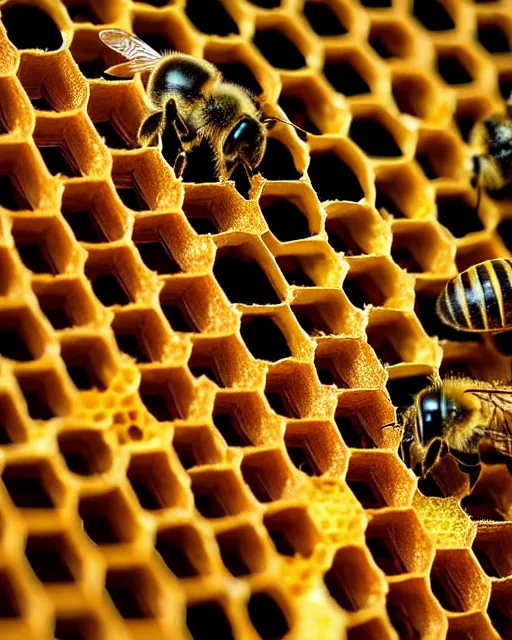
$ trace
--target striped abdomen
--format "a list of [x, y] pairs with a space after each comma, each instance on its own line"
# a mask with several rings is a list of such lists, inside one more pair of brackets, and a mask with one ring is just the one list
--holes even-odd
[[478, 332], [497, 331], [512, 328], [512, 261], [504, 259], [493, 259], [473, 266], [458, 275], [448, 283], [437, 300], [437, 312], [441, 320], [446, 324], [459, 330]]

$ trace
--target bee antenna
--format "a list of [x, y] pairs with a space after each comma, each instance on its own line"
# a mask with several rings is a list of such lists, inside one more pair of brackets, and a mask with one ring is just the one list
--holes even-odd
[[266, 125], [273, 122], [279, 122], [291, 126], [297, 130], [302, 132], [306, 135], [310, 135], [308, 131], [307, 131], [295, 124], [290, 121], [271, 116], [268, 116], [263, 119], [262, 124]]
[[390, 422], [380, 427], [381, 430], [392, 427], [393, 428], [397, 428], [398, 426], [399, 425], [395, 422]]

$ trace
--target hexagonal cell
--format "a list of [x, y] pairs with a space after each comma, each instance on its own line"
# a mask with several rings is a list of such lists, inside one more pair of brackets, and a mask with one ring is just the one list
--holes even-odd
[[387, 576], [392, 576], [406, 573], [427, 571], [433, 557], [434, 551], [433, 544], [419, 521], [415, 511], [411, 508], [392, 511], [381, 511], [375, 513], [366, 530], [366, 544], [376, 563]]
[[409, 506], [415, 487], [415, 481], [402, 462], [392, 452], [360, 451], [353, 451], [350, 457], [346, 480], [347, 484], [361, 504], [366, 509], [375, 509], [387, 506]]
[[58, 217], [53, 218], [35, 218], [30, 220], [22, 219], [15, 220], [12, 230], [13, 239], [20, 258], [26, 268], [36, 274], [53, 274], [64, 273], [71, 270], [77, 263], [76, 246], [73, 242], [65, 226]]
[[184, 369], [180, 368], [171, 369], [149, 368], [143, 372], [139, 393], [143, 403], [156, 420], [163, 422], [187, 417], [188, 412], [193, 396], [193, 391], [189, 375]]
[[[52, 51], [57, 50], [63, 45], [63, 39], [58, 26], [55, 22], [52, 15], [37, 6], [22, 7], [18, 6], [7, 6], [2, 15], [2, 21], [10, 41], [15, 45], [17, 49], [30, 49], [37, 48]], [[25, 23], [25, 28], [21, 28], [20, 19]]]
[[253, 500], [249, 498], [238, 476], [230, 468], [218, 469], [203, 469], [199, 468], [190, 470], [191, 486], [197, 511], [205, 518], [216, 519], [253, 509]]
[[119, 5], [113, 2], [112, 6], [105, 6], [101, 1], [95, 0], [65, 0], [64, 3], [71, 19], [75, 24], [80, 23], [103, 24], [107, 24], [119, 20]]
[[437, 50], [437, 71], [446, 84], [452, 86], [456, 86], [465, 85], [471, 83], [475, 78], [477, 63], [473, 56], [462, 46], [451, 46], [449, 47], [439, 47]]
[[212, 431], [211, 427], [204, 425], [190, 425], [182, 426], [180, 425], [175, 427], [172, 443], [173, 448], [183, 467], [185, 469], [205, 464], [215, 464], [222, 461], [224, 452], [220, 443]]
[[338, 475], [344, 473], [347, 460], [347, 452], [339, 433], [331, 421], [311, 421], [297, 420], [295, 421], [288, 421], [285, 436], [285, 445], [289, 458], [298, 470], [309, 476], [318, 476], [326, 473], [330, 475]]
[[[90, 95], [87, 107], [87, 111], [93, 125], [107, 147], [111, 149], [131, 149], [135, 144], [137, 131], [143, 116], [143, 105], [137, 90], [132, 84], [94, 83], [90, 85]], [[99, 69], [100, 76], [104, 64], [100, 62]]]
[[237, 24], [224, 5], [220, 0], [216, 0], [209, 5], [208, 12], [204, 12], [204, 5], [202, 5], [201, 0], [187, 0], [185, 11], [188, 18], [197, 29], [203, 33], [211, 35], [226, 36], [240, 33]]
[[133, 454], [131, 458], [127, 473], [127, 477], [142, 508], [150, 511], [175, 507], [187, 507], [190, 502], [190, 495], [183, 485], [182, 479], [174, 468], [172, 460], [166, 451], [155, 451]]
[[291, 361], [283, 361], [273, 367], [268, 373], [264, 392], [269, 405], [278, 415], [293, 418], [303, 418], [310, 417], [311, 412], [316, 410], [316, 399], [321, 389], [312, 385], [311, 378], [313, 371], [310, 365], [301, 364]]
[[172, 574], [178, 578], [188, 578], [208, 574], [211, 570], [211, 561], [200, 533], [196, 527], [190, 524], [163, 526], [158, 532], [156, 538], [155, 549], [161, 557], [163, 561]]
[[120, 239], [123, 235], [126, 225], [124, 213], [108, 184], [103, 182], [93, 184], [85, 182], [73, 182], [65, 185], [62, 200], [61, 210], [64, 218], [70, 227], [77, 241], [89, 243], [105, 243]]
[[377, 176], [375, 181], [376, 193], [375, 206], [384, 218], [391, 216], [395, 219], [400, 218], [423, 218], [431, 212], [433, 206], [432, 197], [429, 192], [425, 178], [414, 162], [395, 166], [379, 166], [376, 171]]
[[506, 12], [501, 13], [483, 13], [478, 16], [477, 38], [481, 45], [491, 54], [502, 54], [511, 52], [511, 37], [512, 25], [510, 21], [510, 15]]
[[166, 280], [160, 294], [160, 303], [163, 314], [173, 331], [188, 333], [216, 333], [222, 328], [224, 332], [229, 325], [230, 310], [220, 287], [211, 275], [197, 277], [180, 277]]
[[509, 580], [501, 582], [499, 581], [492, 583], [491, 597], [488, 605], [487, 612], [494, 628], [498, 632], [500, 637], [509, 640], [511, 636], [512, 609], [511, 608], [511, 588], [512, 584]]
[[291, 309], [302, 329], [310, 336], [317, 337], [334, 334], [359, 334], [358, 323], [359, 317], [342, 291], [328, 291], [316, 289], [302, 292], [295, 292], [294, 299]]
[[0, 312], [0, 355], [5, 358], [21, 362], [36, 360], [43, 354], [45, 347], [45, 343], [49, 337], [32, 311], [28, 308], [23, 306], [19, 307], [4, 307]]
[[448, 274], [453, 271], [453, 257], [448, 235], [444, 233], [442, 229], [431, 220], [427, 221], [412, 220], [404, 221], [399, 220], [393, 223], [393, 241], [391, 249], [391, 255], [396, 264], [412, 273], [431, 273]]
[[66, 640], [74, 638], [77, 640], [91, 640], [96, 637], [100, 637], [104, 630], [103, 624], [97, 616], [93, 613], [89, 614], [84, 612], [83, 615], [77, 614], [64, 614], [56, 616], [54, 629], [53, 633], [55, 638]]
[[337, 92], [344, 94], [347, 97], [371, 93], [378, 80], [377, 73], [372, 60], [363, 50], [352, 46], [340, 48], [328, 48], [326, 51], [326, 57], [323, 69], [323, 73], [327, 80]]
[[162, 360], [165, 356], [165, 348], [168, 338], [166, 327], [160, 315], [152, 309], [120, 309], [116, 311], [112, 326], [119, 350], [127, 354], [140, 363]]
[[271, 414], [258, 393], [247, 391], [233, 391], [217, 392], [212, 413], [212, 419], [215, 427], [229, 447], [242, 447], [273, 443], [275, 435], [281, 430], [281, 421]]
[[512, 92], [512, 76], [508, 70], [504, 70], [498, 74], [498, 83], [501, 96], [506, 101], [509, 97]]
[[279, 554], [294, 557], [297, 553], [305, 557], [309, 557], [313, 553], [315, 546], [320, 539], [320, 535], [309, 515], [306, 508], [297, 506], [283, 507], [278, 507], [272, 511], [268, 510], [264, 517], [264, 524], [275, 547]]
[[447, 31], [455, 28], [454, 17], [450, 14], [451, 3], [438, 0], [415, 0], [413, 7], [413, 14], [422, 25], [430, 31]]
[[36, 459], [29, 462], [15, 461], [10, 462], [6, 465], [2, 474], [2, 480], [13, 504], [20, 509], [28, 508], [33, 509], [49, 509], [61, 506], [65, 498], [66, 489], [57, 476], [51, 463], [44, 459]]
[[284, 598], [277, 598], [277, 594], [260, 591], [252, 593], [247, 604], [247, 608], [250, 620], [260, 638], [271, 638], [279, 640], [289, 633], [291, 625], [286, 615], [288, 606], [285, 609], [285, 602], [278, 602]]
[[406, 58], [413, 54], [415, 50], [415, 35], [405, 22], [394, 20], [379, 19], [372, 22], [368, 38], [369, 43], [379, 56], [386, 60], [394, 58]]
[[246, 315], [243, 316], [240, 330], [242, 339], [253, 356], [258, 359], [267, 360], [274, 362], [290, 357], [292, 353], [289, 346], [287, 337], [280, 327], [279, 317], [274, 317], [270, 315]]
[[426, 130], [422, 129], [420, 132], [415, 159], [421, 167], [426, 177], [430, 180], [438, 178], [452, 178], [457, 179], [461, 177], [464, 170], [465, 155], [462, 149], [458, 138], [449, 131], [435, 131], [430, 129]]
[[256, 530], [252, 524], [242, 524], [234, 528], [231, 528], [218, 532], [216, 536], [223, 564], [233, 576], [238, 577], [252, 575], [264, 571], [269, 561], [269, 550], [267, 544], [263, 540], [260, 532]]
[[81, 279], [66, 278], [55, 280], [37, 280], [32, 283], [32, 287], [37, 298], [41, 310], [55, 330], [60, 330], [87, 324], [95, 319], [96, 312], [90, 296]]
[[512, 525], [509, 523], [500, 523], [498, 524], [489, 522], [478, 528], [476, 537], [472, 547], [474, 553], [484, 572], [491, 578], [505, 578], [512, 575], [512, 539], [510, 535], [512, 532]]
[[186, 624], [190, 635], [193, 640], [207, 640], [212, 634], [220, 640], [231, 640], [234, 638], [232, 626], [225, 609], [225, 603], [216, 600], [204, 601], [188, 604], [186, 612]]
[[348, 33], [353, 17], [348, 7], [341, 3], [328, 0], [307, 0], [304, 5], [303, 13], [313, 30], [317, 35], [326, 37], [331, 36], [340, 36]]
[[[246, 242], [241, 244], [221, 247], [217, 251], [213, 272], [216, 279], [230, 301], [234, 303], [251, 304], [279, 304], [283, 287], [279, 284], [279, 292], [274, 288], [274, 283], [277, 279], [267, 258], [267, 252], [262, 250], [258, 244]], [[263, 266], [263, 259], [267, 264]]]
[[346, 546], [336, 552], [331, 567], [324, 576], [324, 582], [331, 596], [341, 607], [347, 611], [353, 612], [370, 607], [374, 607], [384, 602], [385, 594], [387, 589], [385, 581], [367, 550], [363, 547], [353, 546]]
[[257, 368], [252, 362], [246, 350], [240, 343], [239, 339], [233, 336], [222, 338], [203, 338], [194, 343], [188, 363], [188, 367], [193, 376], [197, 378], [205, 376], [221, 388], [236, 386], [244, 381], [250, 381], [257, 373]]
[[385, 257], [350, 258], [350, 268], [343, 283], [343, 291], [353, 305], [362, 309], [368, 305], [376, 307], [405, 308], [410, 306], [412, 283], [403, 278], [397, 270], [396, 266]]
[[71, 56], [67, 50], [63, 50], [55, 56], [39, 56], [33, 53], [28, 53], [21, 57], [18, 75], [19, 79], [36, 111], [54, 111], [58, 112], [71, 111], [83, 107], [87, 99], [87, 86], [75, 65]]
[[96, 297], [106, 307], [117, 305], [123, 306], [135, 301], [139, 296], [147, 295], [147, 288], [141, 280], [133, 253], [129, 246], [123, 245], [115, 247], [109, 247], [106, 253], [100, 249], [90, 247], [84, 272], [91, 285], [92, 289]]
[[102, 432], [92, 429], [72, 429], [61, 432], [58, 437], [58, 445], [60, 453], [70, 471], [81, 476], [87, 476], [105, 473], [110, 469], [113, 459], [113, 451], [107, 443]]
[[68, 537], [61, 533], [53, 534], [36, 534], [28, 536], [25, 547], [25, 555], [34, 573], [41, 582], [47, 584], [76, 582], [81, 579], [83, 571], [83, 563]]
[[27, 412], [33, 420], [49, 420], [57, 416], [66, 415], [71, 409], [71, 398], [69, 394], [69, 387], [65, 387], [60, 370], [46, 369], [33, 371], [29, 369], [16, 371], [16, 377], [19, 388], [24, 397]]
[[106, 545], [130, 542], [136, 537], [139, 529], [132, 507], [119, 487], [109, 491], [83, 496], [79, 499], [78, 514], [81, 519], [83, 530], [95, 545]]
[[318, 343], [315, 354], [315, 365], [319, 378], [323, 384], [335, 384], [339, 387], [348, 389], [361, 388], [379, 388], [385, 380], [385, 372], [375, 357], [374, 353], [363, 340], [349, 339], [326, 340]]
[[217, 40], [214, 42], [207, 42], [204, 51], [204, 59], [212, 63], [219, 69], [226, 80], [246, 88], [255, 96], [260, 96], [263, 90], [261, 84], [263, 79], [266, 79], [266, 70], [260, 63], [259, 55], [251, 49], [247, 48], [244, 44], [237, 43], [226, 40]]
[[446, 98], [437, 83], [434, 84], [431, 76], [419, 70], [406, 68], [408, 69], [397, 68], [392, 70], [392, 92], [394, 100], [400, 112], [428, 120], [433, 119], [439, 116], [441, 110], [446, 111]]
[[241, 466], [241, 472], [244, 480], [256, 498], [262, 503], [271, 502], [283, 498], [289, 493], [293, 486], [293, 478], [289, 464], [287, 460], [283, 455], [280, 449], [269, 449], [266, 450], [245, 453]]
[[0, 391], [0, 445], [18, 444], [27, 440], [28, 430], [28, 426], [19, 407], [10, 394], [4, 391]]
[[103, 338], [89, 337], [83, 336], [79, 342], [69, 334], [63, 334], [61, 341], [61, 356], [70, 378], [78, 390], [85, 390], [96, 388], [101, 391], [106, 389], [118, 369], [111, 350]]
[[352, 140], [369, 156], [374, 158], [379, 157], [393, 158], [402, 156], [409, 136], [408, 132], [399, 122], [384, 109], [372, 107], [368, 108], [364, 106], [353, 112], [353, 117], [350, 127], [349, 134]]
[[261, 163], [258, 167], [258, 172], [267, 180], [275, 181], [279, 180], [282, 181], [299, 180], [304, 172], [297, 167], [298, 160], [297, 156], [299, 151], [297, 143], [292, 137], [294, 134], [288, 131], [286, 139], [283, 133], [281, 138], [278, 137], [279, 131], [277, 131], [267, 138], [267, 144], [265, 153]]
[[184, 257], [184, 242], [189, 239], [183, 233], [183, 222], [176, 216], [146, 216], [137, 220], [132, 233], [132, 239], [144, 264], [149, 269], [161, 275], [171, 275], [184, 271], [182, 265]]
[[126, 620], [139, 620], [160, 617], [163, 613], [163, 599], [161, 587], [157, 582], [152, 572], [147, 567], [132, 567], [134, 568], [111, 569], [107, 571], [105, 588], [119, 614]]
[[386, 247], [391, 234], [389, 228], [383, 220], [381, 216], [377, 215], [373, 208], [363, 204], [350, 204], [336, 205], [328, 205], [327, 212], [327, 219], [324, 224], [330, 246], [337, 252], [342, 252], [347, 256], [355, 256], [373, 253], [381, 254]]
[[343, 441], [348, 447], [368, 449], [385, 446], [390, 442], [387, 438], [391, 437], [381, 427], [390, 422], [390, 414], [392, 414], [392, 407], [384, 393], [376, 390], [347, 390], [340, 393], [335, 415], [335, 421]]
[[433, 597], [425, 582], [425, 578], [415, 577], [406, 580], [390, 584], [389, 592], [387, 598], [387, 610], [391, 623], [401, 638], [412, 637], [426, 637], [430, 634], [434, 635], [447, 633], [447, 620], [441, 608]]
[[321, 229], [322, 219], [318, 203], [314, 194], [306, 184], [289, 184], [283, 191], [283, 185], [279, 185], [279, 191], [271, 185], [265, 185], [259, 200], [259, 206], [270, 230], [279, 241], [286, 242], [310, 237], [319, 233]]
[[[305, 246], [293, 245], [281, 247], [275, 259], [287, 282], [296, 287], [312, 287], [317, 286], [333, 288], [332, 283], [337, 288], [341, 272], [339, 263], [323, 241], [309, 243], [307, 247], [308, 251], [304, 253]], [[302, 294], [296, 290], [294, 297], [302, 299], [313, 297], [318, 293], [324, 293], [324, 291], [317, 292], [309, 291]], [[269, 244], [273, 244], [269, 238]]]
[[278, 23], [261, 19], [257, 27], [253, 40], [254, 44], [269, 63], [276, 68], [290, 70], [298, 69], [306, 65], [307, 48], [304, 40], [304, 34], [302, 30], [297, 28], [296, 23], [286, 18], [282, 18]]
[[484, 226], [475, 208], [476, 196], [473, 191], [453, 187], [455, 188], [438, 189], [436, 199], [438, 217], [438, 221], [450, 231], [456, 238], [460, 238], [472, 233], [484, 230]]
[[445, 610], [459, 612], [483, 609], [487, 603], [489, 584], [472, 553], [466, 550], [438, 550], [430, 574], [432, 592]]
[[[2, 145], [0, 153], [0, 206], [13, 212], [38, 209], [43, 203], [48, 207], [48, 200], [54, 197], [53, 188], [44, 181], [44, 166], [40, 156], [32, 145], [20, 143]], [[30, 221], [37, 223], [35, 219]]]
[[[194, 32], [190, 27], [190, 23], [181, 12], [170, 11], [163, 16], [161, 12], [154, 12], [150, 13], [143, 10], [134, 13], [133, 30], [135, 34], [157, 51], [162, 53], [168, 51], [176, 51], [184, 53], [190, 53], [194, 45], [194, 37], [197, 37]], [[153, 0], [153, 4], [162, 1], [160, 0]]]

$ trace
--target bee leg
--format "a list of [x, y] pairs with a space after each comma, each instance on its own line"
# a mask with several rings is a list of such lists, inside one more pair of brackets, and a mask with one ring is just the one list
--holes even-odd
[[196, 138], [196, 133], [191, 130], [178, 112], [176, 102], [174, 98], [168, 100], [166, 107], [166, 118], [167, 122], [172, 122], [181, 141], [186, 143], [191, 142]]
[[181, 150], [178, 154], [175, 160], [173, 168], [176, 178], [181, 178], [185, 169], [187, 162], [187, 155], [185, 151]]
[[159, 135], [165, 124], [165, 116], [164, 112], [158, 112], [149, 115], [141, 125], [137, 134], [137, 139], [140, 145], [144, 147], [148, 146], [152, 146], [158, 142]]

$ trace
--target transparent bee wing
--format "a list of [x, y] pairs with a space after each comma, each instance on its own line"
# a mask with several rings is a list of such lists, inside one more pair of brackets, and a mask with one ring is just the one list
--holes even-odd
[[469, 389], [465, 391], [474, 395], [480, 398], [482, 402], [486, 404], [490, 415], [488, 424], [485, 430], [485, 435], [491, 440], [493, 445], [498, 451], [507, 455], [512, 455], [512, 388], [507, 386], [502, 388], [497, 387], [488, 389]]
[[161, 55], [135, 35], [129, 33], [120, 29], [106, 29], [99, 32], [99, 36], [102, 42], [111, 49], [128, 59], [128, 62], [116, 65], [106, 70], [110, 75], [114, 75], [118, 77], [130, 77], [139, 72], [150, 70], [161, 60]]

